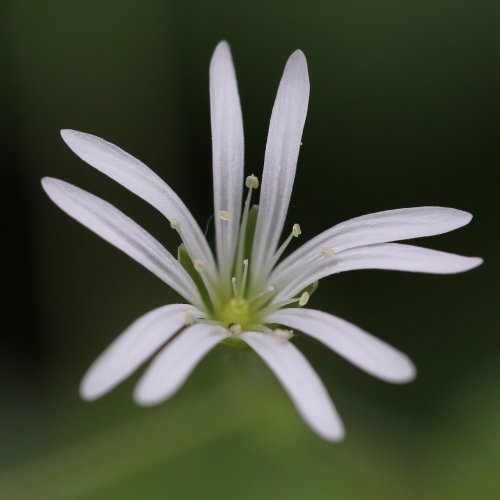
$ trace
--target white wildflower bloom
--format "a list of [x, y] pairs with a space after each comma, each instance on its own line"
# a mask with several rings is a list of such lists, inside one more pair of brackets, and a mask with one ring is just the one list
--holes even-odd
[[[173, 395], [204, 356], [221, 341], [246, 343], [256, 352], [276, 375], [303, 418], [318, 435], [334, 442], [344, 436], [343, 426], [325, 387], [307, 360], [293, 344], [294, 336], [301, 333], [314, 338], [367, 373], [389, 382], [404, 383], [414, 379], [416, 369], [406, 355], [343, 319], [305, 307], [310, 301], [319, 279], [336, 273], [358, 269], [384, 269], [441, 274], [459, 273], [474, 268], [482, 262], [480, 258], [466, 257], [393, 242], [445, 233], [466, 225], [471, 219], [471, 214], [451, 208], [425, 207], [390, 210], [355, 218], [332, 227], [304, 244], [279, 262], [290, 242], [301, 235], [301, 228], [296, 222], [280, 246], [280, 239], [285, 223], [308, 105], [309, 81], [305, 55], [300, 51], [294, 52], [287, 62], [272, 112], [261, 183], [256, 175], [244, 176], [244, 149], [242, 115], [233, 63], [228, 44], [222, 41], [216, 48], [210, 66], [210, 92], [213, 156], [215, 255], [190, 211], [168, 185], [144, 164], [117, 147], [95, 136], [70, 130], [62, 130], [63, 141], [83, 160], [142, 198], [162, 213], [182, 240], [177, 259], [154, 238], [120, 211], [101, 199], [61, 180], [44, 177], [42, 184], [49, 197], [65, 212], [148, 269], [176, 291], [188, 304], [167, 305], [147, 313], [132, 324], [93, 364], [81, 383], [81, 396], [91, 401], [107, 393], [153, 357], [152, 362], [135, 389], [134, 398], [141, 405], [157, 404]], [[252, 205], [252, 198], [260, 187], [259, 205]]]

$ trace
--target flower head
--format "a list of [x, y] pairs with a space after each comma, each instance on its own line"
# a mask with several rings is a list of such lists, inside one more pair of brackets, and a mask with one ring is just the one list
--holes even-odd
[[[62, 130], [63, 140], [80, 158], [145, 200], [165, 216], [182, 241], [176, 258], [146, 231], [112, 205], [95, 196], [61, 180], [45, 177], [41, 183], [51, 200], [68, 214], [140, 263], [176, 291], [188, 304], [167, 305], [149, 312], [136, 321], [96, 360], [82, 381], [81, 396], [89, 401], [106, 394], [152, 357], [152, 362], [136, 387], [134, 397], [139, 404], [148, 405], [160, 403], [175, 393], [198, 363], [215, 345], [226, 340], [248, 344], [264, 361], [279, 379], [305, 421], [323, 438], [334, 441], [343, 438], [343, 425], [323, 384], [309, 363], [292, 342], [295, 330], [314, 338], [371, 375], [393, 383], [409, 382], [415, 375], [414, 365], [404, 354], [343, 319], [306, 307], [319, 279], [341, 272], [359, 269], [384, 269], [442, 274], [463, 272], [477, 266], [482, 260], [392, 242], [444, 233], [466, 225], [471, 219], [471, 214], [450, 208], [424, 207], [390, 210], [355, 218], [332, 227], [304, 244], [281, 260], [288, 245], [302, 234], [299, 224], [293, 224], [280, 246], [280, 240], [285, 224], [308, 105], [309, 83], [306, 59], [301, 51], [294, 52], [287, 62], [272, 112], [265, 155], [262, 182], [254, 174], [244, 177], [244, 147], [242, 118], [235, 73], [228, 44], [221, 42], [215, 50], [210, 67], [210, 94], [213, 158], [215, 255], [198, 224], [182, 201], [169, 186], [144, 164], [117, 147], [92, 135], [70, 130]], [[258, 206], [251, 203], [260, 189]]]

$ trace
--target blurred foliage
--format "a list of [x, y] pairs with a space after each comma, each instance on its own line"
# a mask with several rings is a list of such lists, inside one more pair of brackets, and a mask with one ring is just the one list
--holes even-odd
[[[1, 414], [0, 499], [242, 498], [339, 499], [494, 499], [499, 497], [500, 427], [498, 350], [499, 344], [500, 238], [497, 234], [499, 208], [498, 127], [500, 112], [499, 3], [491, 0], [355, 1], [337, 0], [228, 2], [118, 1], [6, 0], [0, 7], [0, 52], [4, 69], [1, 83], [3, 153], [4, 301], [0, 374]], [[174, 252], [178, 243], [162, 218], [141, 201], [77, 160], [59, 139], [58, 129], [68, 127], [94, 133], [119, 145], [151, 166], [185, 199], [203, 226], [211, 215], [208, 61], [215, 44], [225, 37], [231, 44], [238, 74], [245, 121], [247, 172], [260, 175], [270, 110], [286, 56], [298, 47], [308, 56], [312, 88], [311, 99], [289, 222], [300, 222], [304, 239], [340, 220], [383, 209], [423, 205], [454, 206], [475, 214], [471, 227], [427, 241], [422, 245], [486, 258], [484, 266], [468, 274], [444, 277], [374, 272], [349, 273], [322, 282], [311, 304], [352, 321], [409, 353], [419, 368], [419, 378], [409, 386], [391, 386], [372, 379], [308, 339], [296, 340], [328, 386], [349, 431], [345, 443], [332, 446], [317, 439], [301, 421], [269, 372], [250, 352], [234, 352], [222, 345], [201, 364], [180, 394], [154, 410], [137, 409], [130, 400], [132, 380], [98, 403], [80, 402], [77, 391], [82, 374], [99, 352], [138, 315], [177, 298], [161, 283], [58, 211], [42, 194], [38, 181], [44, 174], [63, 178], [101, 196], [125, 210]]]

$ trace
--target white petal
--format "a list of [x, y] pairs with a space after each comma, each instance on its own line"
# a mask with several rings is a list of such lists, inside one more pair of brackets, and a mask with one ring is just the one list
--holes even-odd
[[268, 271], [281, 234], [286, 217], [294, 180], [301, 139], [307, 111], [310, 87], [306, 60], [304, 54], [297, 49], [290, 57], [286, 65], [280, 84], [272, 113], [268, 135], [264, 164], [258, 215], [252, 254], [252, 271], [254, 276], [260, 276]]
[[471, 214], [457, 209], [440, 207], [417, 207], [383, 211], [354, 218], [336, 225], [313, 238], [299, 248], [279, 264], [273, 273], [273, 279], [279, 281], [280, 273], [313, 258], [321, 247], [330, 247], [337, 253], [341, 252], [350, 248], [435, 235], [452, 231], [469, 223], [472, 218]]
[[467, 257], [449, 253], [404, 244], [388, 243], [349, 249], [331, 257], [322, 257], [320, 253], [317, 262], [304, 262], [301, 273], [296, 277], [291, 274], [283, 276], [283, 282], [288, 282], [275, 298], [275, 302], [293, 296], [312, 283], [326, 276], [342, 272], [363, 269], [374, 269], [404, 271], [437, 274], [453, 274], [467, 271], [476, 267], [482, 263], [482, 259], [477, 257]]
[[111, 143], [92, 135], [72, 130], [61, 130], [61, 136], [68, 146], [83, 160], [146, 201], [159, 211], [169, 220], [177, 219], [181, 223], [179, 231], [188, 253], [193, 260], [200, 259], [206, 261], [206, 272], [212, 279], [215, 275], [215, 265], [211, 251], [202, 231], [190, 212], [178, 196], [165, 182], [143, 163]]
[[[217, 46], [213, 55], [210, 66], [210, 94], [213, 160], [214, 203], [217, 253], [219, 260], [219, 265], [226, 274], [230, 272], [238, 234], [243, 186], [243, 172], [244, 150], [243, 126], [242, 115], [235, 72], [229, 47], [226, 42], [220, 42]], [[231, 220], [223, 220], [216, 215], [222, 210], [229, 211], [232, 216]]]
[[43, 178], [42, 186], [52, 201], [66, 213], [138, 262], [170, 286], [188, 301], [202, 308], [202, 302], [193, 280], [172, 255], [153, 237], [131, 219], [107, 202], [77, 187], [63, 181], [52, 178]]
[[327, 391], [317, 374], [303, 355], [291, 342], [281, 339], [274, 335], [251, 332], [241, 334], [242, 339], [254, 349], [274, 373], [289, 395], [301, 416], [315, 432], [323, 438], [330, 441], [340, 441], [344, 436], [344, 431], [342, 423], [330, 398]]
[[128, 377], [170, 339], [185, 323], [188, 313], [198, 317], [200, 313], [194, 307], [183, 304], [174, 304], [161, 307], [149, 312], [138, 319], [109, 346], [92, 365], [83, 379], [80, 388], [80, 395], [87, 400], [94, 400], [104, 395]]
[[137, 403], [143, 405], [152, 405], [160, 403], [173, 395], [181, 386], [202, 358], [221, 341], [229, 336], [225, 329], [200, 323], [188, 328], [171, 341], [159, 355], [155, 358], [138, 384], [134, 392], [134, 398]]
[[403, 383], [408, 382], [414, 378], [416, 373], [414, 365], [406, 355], [347, 321], [323, 312], [304, 308], [291, 308], [281, 310], [271, 315], [266, 319], [271, 323], [281, 324], [300, 331], [319, 341], [363, 370], [374, 376], [386, 381], [396, 383]]

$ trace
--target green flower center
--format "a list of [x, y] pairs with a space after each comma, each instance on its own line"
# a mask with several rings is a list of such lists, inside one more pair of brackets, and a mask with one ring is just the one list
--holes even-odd
[[254, 312], [246, 299], [238, 298], [232, 298], [222, 309], [220, 314], [218, 315], [217, 320], [221, 322], [224, 326], [228, 327], [231, 325], [239, 325], [244, 330], [248, 328], [251, 324], [255, 323]]

